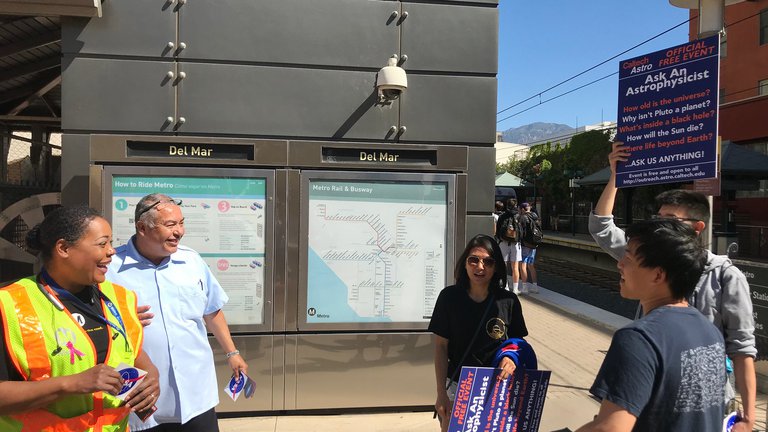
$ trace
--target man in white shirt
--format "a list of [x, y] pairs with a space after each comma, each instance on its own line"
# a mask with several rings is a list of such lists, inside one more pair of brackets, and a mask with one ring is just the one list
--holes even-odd
[[229, 298], [198, 253], [179, 244], [185, 232], [181, 203], [166, 195], [151, 194], [139, 200], [135, 212], [136, 233], [127, 244], [118, 247], [109, 267], [108, 279], [136, 292], [139, 305], [149, 305], [154, 314], [153, 323], [145, 328], [144, 348], [160, 370], [160, 385], [163, 391], [156, 404], [157, 411], [144, 422], [131, 414], [130, 430], [197, 432], [215, 432], [219, 430], [214, 408], [219, 401], [213, 354], [207, 338], [207, 331], [211, 332], [226, 353], [226, 360], [236, 375], [246, 371], [248, 366], [235, 347], [222, 308]]

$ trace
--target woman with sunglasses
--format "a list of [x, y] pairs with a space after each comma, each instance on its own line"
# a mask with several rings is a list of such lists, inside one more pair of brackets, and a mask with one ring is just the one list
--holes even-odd
[[[436, 411], [440, 418], [442, 431], [447, 430], [458, 378], [462, 366], [478, 366], [491, 367], [497, 350], [506, 339], [521, 338], [528, 334], [519, 300], [515, 294], [506, 290], [506, 268], [500, 248], [494, 239], [486, 235], [478, 235], [471, 239], [456, 263], [455, 272], [456, 284], [442, 290], [437, 300], [428, 330], [434, 334], [435, 347], [434, 358], [437, 390]], [[514, 361], [504, 357], [498, 366], [502, 371], [500, 377], [505, 379], [515, 371]]]
[[[113, 254], [111, 226], [95, 210], [81, 206], [57, 208], [27, 234], [27, 246], [41, 253], [43, 267], [38, 275], [21, 279], [0, 290], [0, 424], [1, 431], [126, 431], [129, 412], [150, 412], [159, 394], [158, 371], [142, 349], [143, 331], [137, 315], [135, 294], [106, 280], [105, 275]], [[137, 368], [148, 372], [140, 383]], [[116, 396], [122, 392], [126, 402]]]

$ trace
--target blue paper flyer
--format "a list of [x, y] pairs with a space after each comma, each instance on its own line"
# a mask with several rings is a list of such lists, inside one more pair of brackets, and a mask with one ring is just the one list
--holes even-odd
[[717, 171], [719, 36], [716, 35], [619, 62], [619, 89], [617, 131], [616, 139], [625, 142], [631, 154], [628, 160], [617, 165], [617, 187], [624, 187], [689, 181], [716, 177]]
[[448, 431], [453, 432], [533, 432], [538, 431], [551, 372], [536, 370], [517, 370], [511, 379], [498, 380], [500, 369], [475, 367], [463, 367], [459, 381]]

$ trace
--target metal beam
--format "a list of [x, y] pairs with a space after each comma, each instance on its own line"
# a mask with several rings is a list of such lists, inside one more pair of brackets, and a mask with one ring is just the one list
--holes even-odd
[[50, 72], [42, 74], [31, 83], [20, 87], [16, 87], [6, 91], [0, 92], [0, 105], [27, 97], [38, 90], [40, 86], [39, 82], [46, 82], [53, 79], [59, 75], [58, 71], [53, 70]]
[[101, 0], [51, 0], [47, 1], [43, 0], [0, 0], [0, 14], [63, 16], [101, 17]]
[[34, 92], [38, 89], [38, 85], [29, 85], [27, 86], [15, 88], [11, 90], [0, 93], [0, 104], [4, 104], [4, 103], [17, 100], [23, 97], [26, 97]]
[[62, 41], [61, 40], [61, 35], [60, 31], [57, 31], [28, 38], [0, 47], [0, 58], [16, 54]]
[[46, 106], [53, 117], [60, 117], [60, 110], [57, 110], [53, 105], [48, 99], [45, 94], [40, 97], [41, 100]]
[[7, 115], [14, 116], [18, 114], [30, 105], [35, 99], [40, 97], [48, 93], [52, 89], [61, 83], [62, 78], [60, 74], [58, 76], [40, 88], [11, 110], [7, 112]]
[[0, 138], [6, 138], [19, 141], [26, 142], [32, 144], [37, 144], [37, 145], [50, 147], [56, 149], [61, 149], [61, 146], [53, 144], [46, 142], [36, 140], [22, 136], [10, 133], [3, 132], [0, 128]]
[[55, 117], [29, 116], [14, 116], [0, 115], [0, 122], [7, 123], [25, 124], [42, 123], [48, 123], [61, 124], [61, 118]]
[[18, 78], [31, 74], [36, 73], [57, 67], [60, 67], [61, 61], [59, 57], [51, 57], [38, 61], [38, 62], [26, 64], [0, 72], [0, 82]]

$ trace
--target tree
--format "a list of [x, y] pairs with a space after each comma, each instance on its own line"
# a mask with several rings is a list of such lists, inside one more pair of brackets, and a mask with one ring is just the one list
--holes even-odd
[[[522, 159], [513, 156], [505, 163], [497, 164], [497, 173], [508, 172], [527, 180], [536, 182], [536, 194], [544, 198], [544, 208], [549, 209], [553, 204], [560, 208], [568, 208], [569, 184], [569, 178], [563, 174], [567, 170], [573, 171], [577, 169], [587, 174], [597, 171], [607, 166], [607, 156], [611, 149], [610, 131], [594, 130], [575, 135], [567, 142], [549, 142], [531, 147], [526, 157]], [[594, 196], [589, 198], [593, 201], [597, 199], [599, 191]]]

